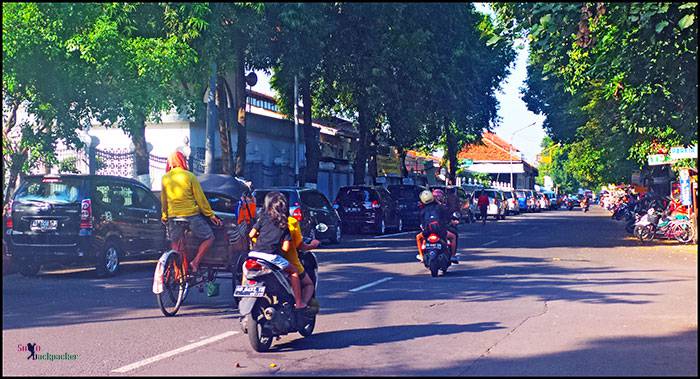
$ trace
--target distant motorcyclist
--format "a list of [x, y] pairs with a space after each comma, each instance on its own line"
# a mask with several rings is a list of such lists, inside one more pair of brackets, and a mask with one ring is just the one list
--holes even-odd
[[436, 201], [436, 193], [440, 197], [444, 198], [444, 193], [438, 189], [432, 192], [425, 190], [419, 195], [421, 202], [425, 205], [421, 212], [421, 225], [422, 231], [416, 235], [416, 240], [419, 253], [416, 258], [423, 263], [423, 243], [426, 237], [431, 233], [437, 234], [440, 238], [445, 239], [450, 242], [451, 250], [451, 262], [457, 264], [459, 263], [456, 257], [456, 235], [448, 230], [448, 226], [451, 221], [451, 216], [446, 207]]

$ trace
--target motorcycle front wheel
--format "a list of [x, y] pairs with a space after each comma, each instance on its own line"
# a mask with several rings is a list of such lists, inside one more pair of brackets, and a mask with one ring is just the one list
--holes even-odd
[[674, 235], [677, 241], [678, 241], [684, 244], [688, 243], [693, 240], [692, 239], [692, 234], [689, 227], [686, 225], [677, 225], [675, 230], [674, 231]]

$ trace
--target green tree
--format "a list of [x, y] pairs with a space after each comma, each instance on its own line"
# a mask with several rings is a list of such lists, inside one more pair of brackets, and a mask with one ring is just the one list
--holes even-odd
[[201, 18], [205, 10], [198, 7], [190, 8], [182, 6], [177, 9], [166, 4], [146, 3], [106, 3], [97, 6], [100, 13], [86, 22], [86, 28], [68, 41], [69, 48], [79, 52], [81, 57], [97, 75], [96, 84], [107, 90], [99, 97], [102, 113], [107, 115], [112, 125], [117, 125], [131, 136], [135, 150], [136, 175], [148, 177], [149, 171], [149, 158], [145, 136], [145, 127], [148, 120], [159, 121], [160, 112], [172, 110], [182, 90], [178, 81], [178, 74], [194, 64], [198, 58], [195, 50], [187, 43], [196, 37], [205, 26]]
[[306, 154], [306, 165], [304, 173], [300, 179], [302, 187], [306, 182], [317, 184], [318, 168], [320, 156], [320, 144], [318, 138], [318, 130], [312, 125], [314, 104], [313, 83], [320, 79], [320, 69], [326, 42], [334, 31], [333, 13], [336, 9], [333, 5], [322, 3], [274, 3], [266, 7], [267, 19], [274, 31], [271, 47], [273, 67], [272, 87], [279, 93], [278, 104], [281, 110], [292, 120], [294, 115], [293, 102], [294, 92], [293, 88], [295, 75], [298, 79], [298, 86], [302, 102], [302, 124]]
[[[56, 144], [61, 140], [69, 146], [82, 147], [76, 131], [89, 124], [91, 117], [102, 121], [106, 116], [100, 112], [99, 99], [106, 90], [95, 73], [70, 44], [70, 37], [84, 31], [86, 23], [97, 16], [96, 8], [78, 4], [3, 3], [3, 157], [4, 201], [9, 201], [19, 173], [26, 173], [40, 161], [49, 165], [57, 163], [55, 152]], [[20, 117], [22, 113], [27, 113], [27, 118]]]
[[491, 125], [498, 121], [497, 115], [498, 105], [495, 95], [501, 81], [507, 75], [509, 66], [516, 54], [508, 37], [499, 37], [500, 25], [494, 25], [489, 16], [477, 13], [472, 4], [454, 4], [431, 5], [428, 19], [434, 34], [428, 46], [432, 53], [432, 78], [427, 92], [428, 109], [432, 110], [424, 127], [423, 149], [442, 147], [447, 156], [450, 182], [456, 183], [457, 161], [457, 154], [465, 144], [477, 142], [480, 138], [482, 131], [490, 129]]
[[[697, 22], [695, 18], [696, 3], [533, 3], [521, 4], [509, 3], [495, 5], [500, 17], [511, 26], [510, 33], [528, 36], [531, 49], [528, 71], [528, 80], [525, 99], [531, 109], [545, 113], [549, 121], [545, 124], [549, 133], [556, 139], [571, 143], [576, 154], [570, 156], [569, 168], [578, 170], [580, 179], [590, 175], [584, 182], [591, 180], [621, 179], [630, 174], [621, 172], [621, 168], [638, 167], [645, 163], [647, 154], [654, 153], [658, 147], [694, 143], [697, 138], [697, 71], [687, 67], [697, 67]], [[595, 134], [599, 139], [588, 139]]]

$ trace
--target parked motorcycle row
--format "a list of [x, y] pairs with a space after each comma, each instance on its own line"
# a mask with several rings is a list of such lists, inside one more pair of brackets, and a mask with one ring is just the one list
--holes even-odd
[[615, 220], [625, 222], [625, 231], [644, 242], [660, 239], [676, 240], [681, 243], [687, 244], [692, 241], [694, 234], [693, 224], [689, 218], [687, 208], [680, 205], [677, 199], [668, 197], [664, 198], [652, 193], [641, 196], [630, 193], [625, 193], [616, 195], [608, 194], [603, 196], [600, 203], [603, 208], [611, 212], [611, 217]]

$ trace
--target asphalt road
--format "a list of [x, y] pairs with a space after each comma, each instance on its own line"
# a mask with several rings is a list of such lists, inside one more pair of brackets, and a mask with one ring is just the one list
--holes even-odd
[[[314, 334], [306, 339], [295, 333], [281, 338], [268, 353], [256, 353], [240, 330], [237, 312], [231, 308], [231, 281], [221, 280], [221, 296], [210, 298], [193, 290], [177, 317], [166, 318], [161, 314], [151, 290], [154, 261], [127, 264], [116, 278], [96, 279], [92, 270], [68, 270], [45, 272], [35, 279], [14, 274], [3, 277], [3, 375], [12, 375], [353, 375], [635, 375], [697, 375], [697, 248], [661, 242], [646, 246], [625, 236], [623, 225], [596, 206], [589, 213], [562, 210], [508, 217], [505, 221], [460, 225], [460, 265], [452, 266], [445, 277], [431, 278], [429, 272], [417, 262], [413, 232], [379, 237], [353, 236], [340, 245], [318, 248], [321, 309]], [[37, 354], [78, 355], [73, 360], [28, 360], [29, 352], [18, 350], [29, 342], [38, 343]]]

